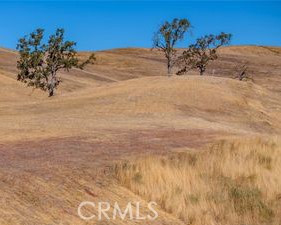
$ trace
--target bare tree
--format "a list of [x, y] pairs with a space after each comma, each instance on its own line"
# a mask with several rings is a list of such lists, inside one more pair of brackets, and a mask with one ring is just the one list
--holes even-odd
[[203, 75], [209, 62], [217, 59], [218, 58], [217, 51], [221, 46], [229, 44], [232, 36], [231, 34], [222, 33], [218, 35], [207, 35], [198, 39], [197, 40], [195, 44], [191, 44], [188, 49], [184, 51], [180, 57], [178, 58], [177, 63], [179, 65], [180, 69], [177, 73], [179, 75], [183, 74], [192, 69], [198, 69], [200, 73], [200, 75]]
[[175, 45], [176, 45], [178, 41], [183, 40], [185, 34], [187, 30], [191, 27], [190, 22], [186, 19], [179, 19], [175, 18], [170, 22], [167, 21], [162, 24], [157, 32], [155, 33], [153, 41], [153, 48], [157, 49], [163, 52], [164, 55], [167, 60], [167, 66], [168, 76], [171, 75], [172, 69], [174, 65], [176, 58], [176, 54]]
[[253, 80], [252, 77], [249, 76], [248, 71], [248, 63], [246, 62], [247, 63], [239, 64], [236, 65], [234, 71], [235, 69], [235, 74], [234, 79], [239, 79], [240, 81], [247, 80]]

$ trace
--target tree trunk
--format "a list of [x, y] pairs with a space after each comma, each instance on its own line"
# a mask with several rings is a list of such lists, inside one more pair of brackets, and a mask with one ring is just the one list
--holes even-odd
[[49, 97], [52, 97], [54, 94], [54, 82], [53, 78], [52, 78], [48, 88], [49, 93]]
[[49, 89], [49, 97], [52, 97], [54, 94], [54, 89], [55, 88], [51, 87]]
[[55, 77], [55, 73], [52, 73], [51, 79], [50, 82], [48, 89], [49, 93], [49, 97], [52, 97], [54, 95], [55, 83], [56, 82]]
[[205, 71], [205, 68], [203, 67], [199, 67], [201, 77], [203, 75]]
[[171, 76], [171, 68], [172, 67], [168, 66], [168, 76]]
[[172, 59], [168, 58], [167, 65], [168, 72], [168, 76], [171, 76], [172, 75], [172, 71], [171, 60]]
[[239, 76], [239, 80], [242, 81], [245, 76], [245, 71], [243, 71]]

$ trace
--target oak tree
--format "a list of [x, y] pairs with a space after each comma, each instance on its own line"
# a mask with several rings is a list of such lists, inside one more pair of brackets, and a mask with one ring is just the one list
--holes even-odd
[[197, 40], [195, 44], [191, 44], [188, 48], [188, 49], [184, 51], [180, 57], [178, 58], [177, 63], [179, 65], [180, 69], [177, 73], [179, 75], [183, 74], [192, 69], [198, 69], [200, 73], [200, 75], [203, 75], [209, 62], [217, 59], [218, 58], [217, 51], [219, 47], [229, 44], [232, 36], [231, 34], [223, 33], [223, 32], [218, 35], [212, 35], [214, 34], [206, 35], [198, 39]]
[[179, 41], [183, 39], [185, 34], [191, 26], [190, 22], [186, 19], [179, 19], [175, 18], [170, 22], [167, 21], [162, 24], [159, 29], [154, 35], [153, 42], [153, 48], [157, 49], [163, 52], [164, 55], [167, 61], [167, 65], [168, 75], [170, 75], [176, 59], [176, 51], [175, 46]]
[[64, 29], [57, 29], [55, 34], [51, 35], [47, 43], [43, 44], [44, 33], [44, 29], [38, 29], [27, 36], [21, 38], [18, 43], [17, 48], [19, 51], [20, 57], [16, 64], [19, 71], [17, 79], [25, 83], [29, 86], [33, 86], [35, 88], [39, 88], [49, 93], [49, 96], [53, 96], [55, 90], [61, 81], [57, 76], [57, 72], [63, 69], [69, 71], [73, 67], [77, 67], [81, 69], [88, 63], [92, 63], [96, 60], [93, 53], [86, 62], [79, 63], [79, 62], [75, 48], [76, 43], [72, 41], [64, 41]]

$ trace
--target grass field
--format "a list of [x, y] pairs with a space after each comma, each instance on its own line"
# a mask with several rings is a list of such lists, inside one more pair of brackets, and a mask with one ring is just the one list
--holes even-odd
[[127, 187], [135, 193], [143, 197], [148, 200], [152, 199], [160, 204], [163, 209], [188, 224], [280, 224], [280, 220], [281, 216], [280, 212], [281, 182], [280, 178], [281, 166], [281, 157], [280, 140], [272, 139], [273, 140], [254, 139], [246, 140], [241, 139], [237, 140], [224, 140], [211, 145], [202, 151], [186, 151], [159, 157], [155, 156], [142, 159], [132, 162], [125, 162], [116, 166], [116, 174], [121, 184]]
[[[63, 81], [53, 98], [48, 98], [46, 93], [27, 87], [16, 80], [16, 67], [17, 53], [8, 49], [0, 49], [0, 203], [0, 224], [41, 224], [86, 224], [77, 214], [77, 208], [81, 201], [117, 201], [124, 206], [129, 201], [141, 201], [145, 203], [153, 198], [158, 204], [159, 219], [152, 221], [146, 221], [146, 224], [275, 224], [280, 225], [280, 175], [281, 89], [281, 49], [273, 47], [243, 46], [234, 46], [220, 49], [220, 58], [209, 66], [205, 76], [199, 76], [197, 71], [191, 71], [187, 76], [178, 76], [166, 77], [165, 61], [158, 52], [147, 49], [117, 49], [97, 52], [97, 64], [86, 67], [84, 71], [73, 69], [70, 73], [60, 72]], [[243, 82], [233, 79], [235, 65], [247, 62], [253, 81]], [[140, 224], [139, 221], [98, 221], [92, 220], [87, 224]], [[91, 53], [81, 52], [79, 57], [84, 58]]]

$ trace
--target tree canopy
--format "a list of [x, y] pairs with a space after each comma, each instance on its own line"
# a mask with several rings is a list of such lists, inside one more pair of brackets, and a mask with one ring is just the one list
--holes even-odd
[[176, 53], [175, 46], [177, 42], [183, 39], [185, 34], [187, 31], [191, 26], [190, 22], [186, 19], [179, 19], [175, 18], [170, 22], [167, 21], [162, 24], [159, 29], [154, 35], [153, 44], [153, 48], [159, 49], [159, 50], [163, 52], [165, 57], [167, 60], [167, 65], [168, 75], [171, 74], [171, 70], [174, 65], [176, 58]]
[[49, 93], [49, 96], [53, 96], [55, 90], [61, 81], [57, 76], [57, 72], [62, 69], [69, 71], [73, 67], [77, 67], [81, 69], [87, 64], [95, 62], [95, 57], [93, 53], [85, 62], [79, 63], [79, 62], [75, 48], [76, 43], [72, 41], [64, 41], [64, 29], [57, 29], [55, 33], [49, 37], [48, 41], [45, 45], [43, 42], [44, 34], [44, 29], [38, 29], [27, 36], [21, 38], [18, 43], [17, 48], [19, 50], [20, 58], [17, 63], [17, 67], [19, 71], [17, 79], [25, 83], [29, 86], [33, 86], [35, 88], [39, 88]]
[[198, 69], [200, 73], [200, 75], [203, 75], [209, 62], [218, 59], [217, 50], [219, 47], [229, 44], [232, 36], [231, 34], [223, 33], [223, 32], [218, 35], [214, 35], [212, 34], [203, 36], [203, 37], [197, 39], [196, 43], [189, 46], [187, 50], [186, 49], [178, 59], [178, 63], [180, 67], [180, 69], [177, 73], [178, 75], [183, 74], [190, 70], [191, 69]]

